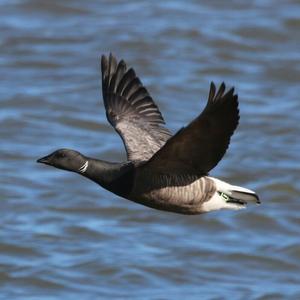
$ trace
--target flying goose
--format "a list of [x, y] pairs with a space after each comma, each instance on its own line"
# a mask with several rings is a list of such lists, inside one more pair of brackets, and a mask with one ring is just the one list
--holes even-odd
[[225, 83], [222, 83], [217, 91], [214, 83], [211, 83], [207, 104], [202, 113], [187, 126], [182, 128], [174, 135], [166, 128], [164, 120], [158, 108], [150, 95], [132, 68], [127, 68], [126, 63], [122, 60], [118, 62], [111, 53], [108, 57], [102, 56], [101, 60], [102, 80], [102, 92], [107, 119], [121, 137], [125, 146], [127, 154], [127, 161], [119, 163], [104, 161], [86, 156], [76, 151], [67, 149], [60, 149], [45, 157], [38, 159], [37, 162], [46, 164], [61, 169], [74, 172], [92, 180], [104, 188], [119, 196], [152, 208], [183, 214], [197, 214], [222, 209], [238, 209], [245, 208], [247, 202], [261, 203], [255, 192], [245, 188], [232, 185], [218, 179], [208, 176], [208, 172], [215, 167], [224, 155], [229, 145], [231, 137], [239, 122], [238, 98], [233, 88], [225, 92]]

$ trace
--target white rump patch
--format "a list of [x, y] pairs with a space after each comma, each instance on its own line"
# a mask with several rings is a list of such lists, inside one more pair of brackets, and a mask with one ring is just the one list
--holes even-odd
[[86, 172], [86, 171], [88, 167], [88, 161], [87, 161], [77, 170], [82, 173]]

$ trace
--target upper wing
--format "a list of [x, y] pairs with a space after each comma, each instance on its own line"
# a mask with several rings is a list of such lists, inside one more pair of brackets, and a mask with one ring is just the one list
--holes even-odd
[[232, 88], [225, 94], [225, 85], [223, 82], [216, 94], [215, 84], [211, 83], [207, 105], [201, 114], [186, 127], [181, 129], [172, 137], [166, 143], [143, 167], [152, 169], [162, 173], [193, 174], [197, 174], [202, 175], [206, 174], [217, 165], [225, 153], [230, 143], [230, 138], [237, 126], [239, 121], [238, 96], [234, 94], [234, 89]]
[[171, 134], [164, 126], [165, 122], [158, 108], [144, 86], [142, 84], [132, 68], [127, 70], [126, 64], [122, 59], [118, 64], [116, 58], [110, 54], [109, 58], [103, 55], [101, 60], [102, 80], [102, 91], [107, 118], [110, 123], [120, 135], [124, 143], [127, 153], [128, 159], [132, 161], [146, 161], [164, 145], [166, 141], [170, 138]]

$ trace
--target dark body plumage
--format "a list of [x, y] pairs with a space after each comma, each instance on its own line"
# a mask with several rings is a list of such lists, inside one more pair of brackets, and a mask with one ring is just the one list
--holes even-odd
[[195, 214], [223, 208], [232, 209], [243, 208], [248, 200], [258, 202], [258, 197], [250, 190], [234, 186], [208, 176], [208, 172], [217, 165], [225, 153], [230, 143], [230, 138], [237, 126], [239, 121], [238, 98], [233, 88], [226, 92], [224, 82], [217, 91], [215, 85], [211, 83], [207, 104], [203, 112], [188, 125], [180, 130], [173, 136], [165, 126], [164, 120], [158, 108], [144, 86], [136, 75], [133, 69], [127, 69], [125, 62], [121, 60], [119, 64], [113, 55], [108, 57], [102, 56], [101, 62], [102, 78], [102, 91], [107, 119], [121, 137], [126, 149], [128, 161], [123, 163], [111, 163], [86, 157], [76, 151], [65, 149], [61, 149], [37, 161], [59, 168], [75, 172], [92, 180], [108, 190], [120, 196], [153, 208], [185, 214]]

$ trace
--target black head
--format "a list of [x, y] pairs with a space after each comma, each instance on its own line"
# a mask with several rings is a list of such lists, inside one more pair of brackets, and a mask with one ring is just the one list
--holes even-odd
[[37, 160], [38, 163], [42, 163], [61, 169], [76, 172], [81, 172], [86, 169], [87, 165], [88, 165], [87, 160], [83, 155], [76, 151], [67, 149], [59, 149], [47, 156], [41, 158]]

